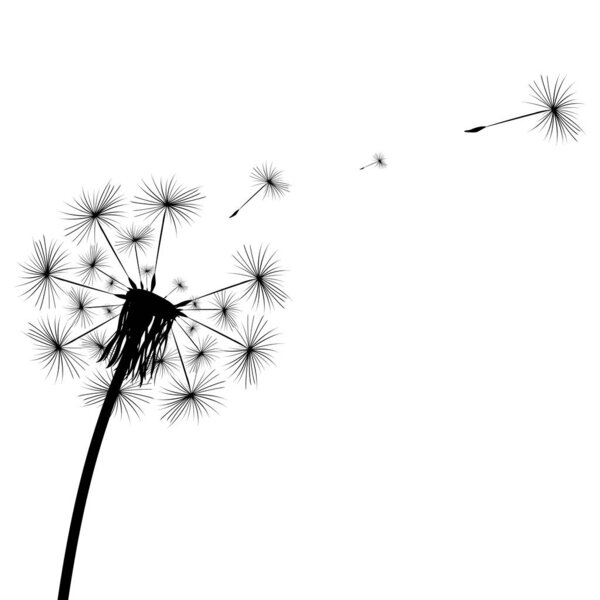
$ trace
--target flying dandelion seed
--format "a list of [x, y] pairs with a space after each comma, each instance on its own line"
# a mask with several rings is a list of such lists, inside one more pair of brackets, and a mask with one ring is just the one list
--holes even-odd
[[285, 183], [282, 178], [283, 172], [275, 169], [272, 165], [265, 164], [260, 167], [254, 167], [250, 177], [255, 181], [254, 185], [258, 187], [255, 193], [250, 196], [238, 209], [231, 214], [229, 218], [235, 217], [242, 209], [248, 203], [261, 192], [263, 192], [263, 198], [269, 196], [273, 198], [282, 198], [289, 190], [289, 184]]
[[565, 78], [557, 78], [552, 85], [549, 78], [541, 76], [539, 84], [536, 80], [529, 86], [533, 100], [527, 103], [540, 108], [540, 110], [490, 124], [465, 130], [468, 133], [476, 133], [486, 128], [533, 116], [538, 116], [538, 121], [532, 130], [538, 129], [545, 133], [545, 139], [551, 140], [555, 138], [557, 143], [559, 139], [564, 142], [570, 139], [577, 141], [577, 136], [583, 131], [576, 121], [576, 107], [581, 104], [574, 99], [574, 94], [571, 90], [572, 84], [564, 86]]
[[[218, 375], [219, 370], [229, 371], [233, 380], [255, 385], [259, 371], [271, 364], [275, 333], [267, 328], [260, 310], [282, 306], [287, 297], [281, 286], [282, 270], [275, 255], [262, 246], [257, 250], [247, 245], [233, 257], [238, 270], [232, 283], [173, 304], [168, 296], [188, 288], [182, 279], [157, 278], [157, 264], [167, 225], [177, 229], [198, 214], [199, 188], [184, 188], [172, 179], [143, 183], [133, 206], [139, 217], [160, 222], [159, 236], [154, 243], [149, 224], [135, 223], [122, 229], [119, 218], [126, 218], [126, 204], [117, 187], [108, 183], [100, 192], [83, 193], [66, 212], [67, 234], [78, 245], [89, 242], [73, 268], [69, 267], [69, 254], [54, 241], [34, 240], [33, 255], [23, 266], [23, 296], [40, 308], [52, 308], [62, 300], [69, 322], [65, 327], [57, 316], [30, 324], [28, 335], [33, 341], [37, 359], [45, 370], [57, 378], [81, 377], [89, 363], [96, 363], [97, 370], [81, 394], [85, 404], [101, 407], [81, 475], [66, 546], [58, 599], [68, 600], [81, 525], [98, 454], [111, 416], [133, 417], [142, 415], [142, 408], [151, 405], [153, 385], [166, 380], [159, 397], [165, 422], [172, 424], [186, 417], [197, 420], [217, 410], [226, 378]], [[154, 255], [154, 264], [140, 266], [140, 259], [151, 250]], [[235, 327], [236, 318], [243, 313], [246, 319], [243, 328]], [[285, 191], [273, 172], [272, 186]], [[179, 339], [187, 338], [184, 359]], [[208, 334], [199, 342], [197, 338], [200, 329]], [[165, 290], [154, 292], [159, 284], [165, 285]], [[84, 329], [76, 333], [74, 326]], [[267, 193], [279, 193], [270, 188]]]
[[370, 167], [375, 166], [379, 168], [383, 168], [387, 167], [387, 162], [383, 154], [377, 153], [373, 155], [373, 161], [361, 167], [359, 170], [363, 170]]

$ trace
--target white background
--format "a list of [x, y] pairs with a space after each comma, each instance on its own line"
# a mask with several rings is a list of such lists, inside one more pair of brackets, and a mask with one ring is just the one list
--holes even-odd
[[[46, 380], [23, 333], [37, 310], [18, 296], [19, 263], [29, 256], [33, 237], [64, 237], [60, 211], [82, 188], [95, 189], [111, 178], [130, 198], [142, 177], [175, 175], [185, 185], [201, 185], [206, 197], [201, 219], [165, 243], [164, 271], [185, 277], [197, 290], [220, 286], [232, 268], [230, 255], [244, 243], [268, 242], [281, 253], [292, 303], [271, 318], [283, 334], [276, 367], [264, 373], [256, 390], [230, 385], [224, 410], [203, 422], [167, 427], [152, 409], [141, 422], [112, 421], [104, 442], [85, 515], [71, 599], [442, 599], [595, 599], [599, 597], [600, 488], [599, 483], [600, 244], [597, 181], [599, 104], [597, 20], [592, 2], [367, 2], [257, 2], [7, 2], [0, 14], [2, 215], [2, 410], [0, 414], [1, 508], [0, 597], [9, 600], [55, 598], [75, 491], [97, 412], [81, 407], [81, 382]], [[568, 76], [583, 103], [579, 115], [585, 132], [578, 143], [550, 144], [524, 120], [469, 136], [463, 129], [527, 112], [528, 84], [541, 74]], [[233, 221], [225, 218], [248, 194], [250, 168], [267, 160], [284, 170], [292, 191], [283, 201], [254, 201]], [[375, 151], [389, 157], [389, 169], [358, 171]]]

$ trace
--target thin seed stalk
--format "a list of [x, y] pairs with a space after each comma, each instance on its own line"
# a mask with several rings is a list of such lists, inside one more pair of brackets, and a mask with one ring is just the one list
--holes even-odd
[[359, 170], [364, 170], [364, 169], [374, 165], [377, 164], [378, 161], [374, 161], [360, 168]]
[[238, 214], [246, 204], [247, 204], [260, 192], [268, 185], [266, 183], [263, 185], [244, 202], [238, 209], [231, 214], [229, 218], [232, 218]]
[[546, 108], [542, 110], [536, 111], [515, 117], [507, 119], [501, 121], [486, 125], [476, 127], [465, 131], [465, 132], [470, 133], [475, 133], [487, 128], [502, 124], [536, 115], [546, 112], [548, 112]]

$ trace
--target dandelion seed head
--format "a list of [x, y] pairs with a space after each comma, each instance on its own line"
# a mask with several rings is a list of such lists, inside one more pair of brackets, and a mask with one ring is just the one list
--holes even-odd
[[231, 330], [236, 327], [236, 319], [241, 310], [238, 307], [238, 303], [231, 292], [222, 291], [216, 294], [215, 294], [212, 300], [212, 305], [215, 310], [211, 312], [211, 317], [214, 321], [217, 327]]
[[119, 194], [120, 186], [115, 186], [108, 182], [102, 190], [91, 193], [83, 191], [78, 199], [67, 205], [69, 210], [64, 213], [64, 217], [69, 223], [65, 230], [67, 235], [72, 236], [77, 243], [94, 233], [97, 227], [115, 228], [120, 217], [124, 216], [123, 207], [123, 197]]
[[48, 242], [43, 236], [42, 240], [34, 241], [34, 252], [28, 261], [21, 266], [24, 273], [22, 277], [24, 281], [21, 285], [24, 289], [23, 296], [28, 299], [33, 298], [37, 307], [41, 309], [45, 305], [49, 307], [55, 306], [58, 295], [62, 290], [59, 284], [59, 277], [63, 276], [70, 270], [67, 265], [68, 255], [57, 242]]
[[115, 245], [123, 253], [129, 254], [133, 251], [143, 252], [147, 250], [151, 247], [152, 233], [152, 228], [149, 226], [139, 226], [135, 224], [132, 224], [119, 232]]
[[[238, 327], [239, 301], [247, 297], [256, 309], [280, 307], [287, 298], [280, 285], [281, 272], [275, 254], [262, 247], [257, 251], [247, 246], [235, 257], [237, 269], [243, 280], [212, 292], [175, 304], [153, 291], [163, 228], [166, 219], [176, 226], [190, 221], [201, 198], [197, 188], [186, 189], [172, 180], [154, 180], [149, 184], [143, 183], [136, 203], [138, 216], [163, 219], [153, 264], [141, 267], [138, 252], [150, 250], [151, 226], [135, 224], [118, 230], [118, 221], [123, 206], [118, 187], [111, 184], [92, 194], [85, 192], [69, 206], [67, 232], [78, 244], [90, 236], [99, 237], [80, 256], [72, 269], [68, 266], [67, 255], [58, 244], [43, 239], [34, 243], [34, 255], [25, 265], [25, 296], [36, 298], [36, 304], [52, 306], [63, 292], [67, 323], [63, 326], [58, 318], [47, 318], [30, 325], [27, 335], [33, 340], [37, 361], [58, 379], [66, 374], [78, 378], [88, 362], [105, 363], [87, 385], [82, 396], [86, 405], [104, 403], [112, 381], [122, 381], [116, 398], [108, 399], [114, 403], [113, 412], [128, 416], [141, 414], [141, 406], [147, 402], [145, 383], [165, 376], [174, 382], [163, 391], [163, 418], [172, 423], [184, 417], [197, 418], [215, 411], [223, 383], [213, 369], [222, 361], [235, 377], [248, 385], [256, 383], [258, 372], [272, 362], [274, 332], [267, 329], [263, 317], [249, 317], [244, 326]], [[254, 175], [263, 178], [267, 194], [280, 195], [289, 188], [281, 179], [281, 173], [266, 165], [256, 169]], [[133, 254], [139, 275], [152, 278], [152, 285], [138, 284], [129, 276], [122, 257]], [[206, 311], [207, 322], [196, 321], [185, 314], [185, 306]], [[177, 322], [190, 341], [187, 347], [180, 346], [172, 326]], [[185, 292], [187, 285], [183, 279], [175, 278], [173, 291]], [[221, 354], [219, 342], [235, 344], [225, 357]], [[92, 317], [101, 311], [107, 317], [95, 325]], [[128, 279], [113, 275], [117, 263]], [[200, 327], [215, 334], [200, 339]], [[71, 333], [80, 325], [88, 331]], [[242, 298], [235, 298], [234, 288], [239, 290]], [[201, 303], [200, 298], [206, 298], [210, 308]], [[69, 270], [77, 274], [63, 277]], [[108, 293], [112, 300], [103, 297]], [[78, 354], [84, 352], [85, 360]]]
[[533, 129], [538, 129], [545, 133], [545, 138], [549, 140], [554, 138], [558, 143], [559, 139], [566, 141], [570, 138], [576, 141], [579, 134], [583, 132], [576, 120], [576, 107], [581, 103], [574, 99], [574, 94], [571, 90], [572, 84], [565, 86], [565, 78], [558, 77], [552, 84], [549, 77], [540, 76], [540, 81], [535, 81], [529, 85], [533, 101], [528, 103], [546, 110], [541, 115]]
[[376, 162], [376, 166], [379, 168], [383, 168], [387, 167], [387, 163], [386, 159], [384, 155], [380, 153], [375, 153], [373, 156], [374, 161]]
[[77, 377], [80, 370], [85, 367], [85, 363], [80, 357], [76, 349], [69, 344], [69, 336], [72, 327], [63, 327], [58, 317], [52, 320], [48, 318], [36, 324], [30, 324], [27, 335], [32, 339], [37, 350], [36, 358], [49, 373], [55, 373], [57, 380], [62, 379], [66, 373], [72, 377]]
[[214, 338], [206, 337], [199, 344], [187, 349], [186, 360], [186, 364], [193, 372], [197, 372], [201, 369], [211, 367], [218, 355], [217, 342]]
[[240, 298], [251, 298], [254, 307], [273, 308], [277, 306], [283, 307], [288, 297], [281, 287], [281, 275], [284, 271], [279, 266], [279, 262], [275, 253], [269, 253], [267, 247], [255, 251], [250, 247], [244, 246], [243, 250], [237, 253], [234, 257], [238, 270], [236, 274], [249, 280], [248, 286]]
[[283, 172], [276, 169], [271, 165], [264, 164], [259, 167], [254, 167], [251, 174], [251, 178], [255, 181], [254, 185], [260, 187], [264, 186], [265, 188], [264, 195], [269, 195], [274, 198], [280, 198], [289, 191], [289, 184], [285, 183], [282, 178]]
[[67, 309], [71, 323], [75, 326], [80, 325], [85, 327], [91, 324], [93, 319], [93, 313], [91, 308], [93, 300], [91, 295], [87, 290], [79, 288], [74, 288], [69, 291]]
[[140, 195], [135, 197], [136, 213], [143, 218], [148, 218], [152, 222], [162, 216], [168, 217], [175, 229], [185, 223], [190, 223], [199, 212], [199, 201], [205, 197], [201, 194], [198, 187], [194, 188], [186, 188], [176, 182], [174, 176], [167, 180], [160, 179], [156, 181], [153, 177], [149, 183], [142, 181], [140, 188]]
[[216, 412], [216, 405], [222, 405], [221, 398], [219, 391], [223, 389], [224, 381], [220, 380], [216, 372], [212, 371], [202, 375], [194, 375], [191, 381], [174, 380], [170, 386], [165, 388], [162, 393], [163, 419], [172, 424], [183, 418], [194, 418], [197, 422], [201, 416], [207, 416], [212, 412]]
[[175, 278], [172, 283], [175, 291], [180, 292], [186, 291], [188, 287], [185, 281], [181, 278]]
[[81, 278], [84, 283], [94, 283], [101, 275], [102, 271], [106, 269], [109, 265], [108, 258], [106, 252], [94, 243], [87, 251], [79, 257], [78, 266], [76, 270], [77, 275]]
[[246, 387], [256, 384], [259, 373], [267, 366], [274, 363], [272, 356], [276, 345], [275, 339], [277, 335], [275, 331], [267, 328], [267, 323], [263, 317], [247, 317], [246, 323], [238, 330], [242, 343], [225, 350], [230, 356], [228, 366], [234, 378], [239, 381], [243, 380]]

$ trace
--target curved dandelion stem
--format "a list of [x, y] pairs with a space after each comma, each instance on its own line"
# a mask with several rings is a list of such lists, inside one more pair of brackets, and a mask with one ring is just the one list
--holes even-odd
[[182, 312], [182, 316], [187, 319], [192, 321], [205, 328], [210, 330], [218, 335], [227, 339], [241, 346], [244, 346], [244, 344], [238, 340], [235, 339], [209, 326], [201, 322], [196, 320]]
[[548, 111], [544, 109], [508, 119], [487, 125], [477, 127], [470, 129], [464, 131], [470, 133], [475, 133], [480, 131], [486, 128], [494, 126], [516, 120], [520, 119], [525, 118], [546, 112]]
[[260, 192], [269, 184], [264, 183], [266, 184], [263, 185], [251, 196], [235, 211], [231, 214], [229, 218], [233, 218], [234, 217], [241, 211], [243, 207], [247, 204]]
[[95, 467], [104, 436], [114, 407], [118, 399], [120, 390], [125, 380], [127, 369], [125, 361], [122, 361], [115, 371], [100, 412], [92, 437], [84, 465], [77, 493], [68, 535], [59, 587], [58, 600], [68, 600], [80, 531], [88, 495]]

